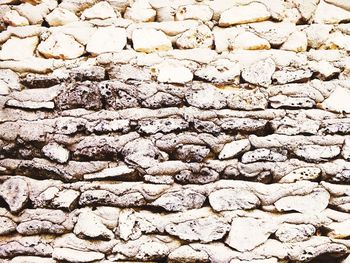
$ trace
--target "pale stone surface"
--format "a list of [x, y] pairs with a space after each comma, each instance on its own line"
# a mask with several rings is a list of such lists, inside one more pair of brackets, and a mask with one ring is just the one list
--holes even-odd
[[29, 21], [24, 17], [20, 15], [17, 11], [13, 10], [10, 10], [12, 11], [9, 11], [4, 15], [2, 19], [7, 23], [12, 26], [25, 26], [29, 25]]
[[245, 6], [241, 6], [233, 7], [223, 12], [220, 17], [219, 24], [221, 26], [228, 26], [247, 23], [263, 21], [268, 19], [271, 15], [269, 11], [267, 9], [263, 4], [257, 2], [253, 2]]
[[61, 260], [73, 262], [92, 262], [97, 260], [101, 260], [104, 258], [104, 254], [99, 252], [87, 251], [82, 251], [69, 248], [54, 248], [52, 255], [53, 258], [57, 260]]
[[278, 200], [275, 204], [278, 211], [292, 211], [294, 210], [302, 213], [313, 214], [319, 213], [325, 209], [328, 205], [329, 200], [330, 196], [328, 192], [324, 190], [320, 189], [316, 191], [304, 196], [290, 196], [284, 197]]
[[[234, 218], [231, 225], [231, 229], [225, 243], [229, 246], [237, 250], [242, 252], [251, 250], [265, 242], [269, 237], [272, 233], [276, 231], [277, 227], [274, 223], [265, 220], [250, 218]], [[254, 238], [250, 237], [254, 236]]]
[[307, 37], [305, 33], [301, 31], [297, 31], [297, 32], [292, 33], [283, 44], [281, 47], [281, 49], [290, 51], [299, 52], [305, 52], [307, 49], [308, 41]]
[[81, 16], [82, 19], [88, 19], [86, 20], [93, 19], [101, 19], [116, 18], [117, 16], [113, 8], [108, 2], [103, 1], [97, 3], [91, 7], [87, 9], [85, 9]]
[[154, 21], [156, 16], [156, 12], [154, 9], [150, 8], [140, 8], [135, 7], [131, 8], [127, 8], [125, 13], [123, 17], [134, 21], [135, 22], [149, 22]]
[[349, 89], [341, 87], [337, 87], [330, 95], [327, 99], [322, 102], [321, 107], [328, 110], [337, 112], [341, 112], [350, 113], [350, 105], [348, 102], [350, 98], [350, 93]]
[[0, 187], [0, 195], [9, 206], [11, 212], [17, 213], [21, 211], [24, 207], [28, 200], [29, 191], [27, 183], [23, 179], [14, 177], [14, 178], [7, 179]]
[[183, 84], [192, 80], [193, 79], [193, 75], [191, 71], [186, 67], [178, 65], [164, 64], [159, 66], [159, 72], [157, 78], [158, 82], [169, 83], [174, 83]]
[[270, 49], [270, 43], [265, 39], [261, 38], [254, 34], [250, 32], [244, 32], [235, 37], [232, 46], [233, 49], [238, 49], [253, 50], [257, 50]]
[[163, 32], [153, 29], [136, 29], [132, 34], [133, 48], [137, 51], [146, 52], [144, 53], [149, 53], [157, 51], [162, 51], [171, 50], [172, 46], [171, 42], [168, 38]]
[[16, 226], [15, 222], [14, 222], [10, 219], [6, 217], [0, 217], [0, 235], [7, 235], [12, 233], [16, 231]]
[[39, 41], [38, 37], [34, 36], [35, 37], [30, 37], [22, 39], [17, 37], [12, 37], [3, 44], [2, 45], [0, 53], [0, 60], [20, 60], [27, 59], [33, 57], [34, 53], [35, 50], [39, 42]]
[[205, 5], [184, 5], [179, 7], [176, 11], [175, 18], [177, 20], [183, 20], [192, 19], [204, 21], [209, 21], [212, 19], [213, 13], [212, 9], [209, 6]]
[[61, 26], [74, 22], [78, 21], [79, 19], [74, 13], [65, 9], [61, 8], [56, 8], [49, 14], [45, 17], [45, 19], [49, 24], [51, 26]]
[[321, 24], [337, 24], [343, 21], [349, 20], [350, 18], [350, 11], [345, 10], [340, 7], [330, 4], [327, 3], [323, 0], [321, 0], [315, 12], [314, 19], [315, 22]]
[[257, 84], [262, 86], [266, 86], [270, 84], [271, 84], [272, 80], [271, 79], [276, 67], [275, 63], [270, 57], [269, 59], [258, 61], [242, 69], [242, 76], [246, 81], [251, 83], [253, 84]]
[[122, 50], [125, 46], [127, 42], [126, 33], [125, 29], [119, 28], [112, 26], [107, 27], [102, 27], [98, 28], [96, 32], [92, 35], [89, 41], [87, 42], [86, 51], [91, 53], [97, 55], [108, 52], [118, 52]]
[[178, 48], [183, 49], [204, 48], [211, 48], [213, 45], [213, 36], [211, 31], [209, 27], [205, 25], [202, 25], [198, 27], [193, 29], [190, 29], [183, 33], [180, 37], [176, 39], [176, 44]]
[[294, 150], [294, 152], [296, 155], [308, 161], [315, 162], [325, 161], [325, 160], [334, 158], [335, 157], [340, 154], [340, 147], [336, 146], [329, 146], [309, 145], [303, 145]]
[[224, 146], [219, 155], [219, 159], [229, 159], [234, 157], [250, 149], [251, 145], [248, 139], [244, 139], [242, 140], [232, 141]]
[[316, 229], [313, 225], [309, 224], [303, 224], [297, 225], [285, 223], [285, 224], [280, 225], [275, 234], [278, 239], [282, 242], [286, 243], [287, 241], [288, 243], [304, 241], [308, 239], [315, 234], [316, 230]]
[[212, 207], [215, 211], [219, 211], [243, 209], [253, 209], [260, 205], [260, 201], [256, 195], [249, 191], [244, 190], [226, 189], [222, 189], [213, 192], [209, 196], [209, 202]]
[[350, 3], [348, 1], [344, 0], [325, 0], [325, 2], [329, 3], [347, 10], [350, 11]]
[[61, 33], [57, 32], [50, 35], [46, 40], [41, 42], [38, 46], [38, 50], [44, 57], [49, 58], [69, 59], [73, 59], [81, 56], [84, 52], [84, 47], [80, 44], [71, 36]]
[[240, 65], [237, 63], [231, 62], [230, 60], [226, 59], [219, 59], [197, 70], [195, 73], [196, 76], [211, 82], [216, 83], [239, 83], [240, 77]]
[[349, 219], [341, 222], [334, 222], [326, 226], [326, 228], [330, 231], [327, 235], [332, 238], [346, 238], [350, 236], [349, 225], [350, 225], [350, 221]]
[[64, 163], [68, 161], [69, 157], [69, 151], [65, 148], [62, 146], [56, 143], [52, 143], [45, 145], [42, 150], [45, 156], [46, 156], [50, 159], [59, 163]]

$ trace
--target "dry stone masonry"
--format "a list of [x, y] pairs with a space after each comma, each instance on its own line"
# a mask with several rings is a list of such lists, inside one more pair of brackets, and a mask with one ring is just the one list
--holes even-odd
[[315, 262], [350, 263], [350, 22], [350, 0], [17, 0], [0, 0], [0, 263], [100, 262], [241, 263]]

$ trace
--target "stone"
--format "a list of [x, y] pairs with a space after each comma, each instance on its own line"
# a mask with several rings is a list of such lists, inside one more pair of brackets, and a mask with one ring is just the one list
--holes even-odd
[[273, 81], [277, 82], [279, 84], [285, 84], [295, 82], [301, 82], [310, 79], [313, 73], [311, 70], [305, 69], [284, 68], [282, 69], [274, 72], [272, 76]]
[[0, 94], [2, 95], [6, 95], [15, 90], [20, 90], [21, 88], [19, 77], [16, 73], [9, 69], [0, 69]]
[[11, 211], [11, 212], [16, 213], [20, 212], [24, 207], [26, 204], [28, 200], [29, 191], [27, 183], [23, 179], [15, 177], [6, 180], [0, 187], [0, 195], [8, 205]]
[[258, 61], [242, 69], [242, 75], [243, 79], [250, 83], [259, 85], [264, 86], [268, 86], [272, 81], [271, 79], [276, 67], [275, 62], [270, 58], [267, 59]]
[[156, 15], [156, 10], [155, 10], [151, 8], [140, 8], [134, 7], [130, 8], [128, 7], [125, 12], [124, 14], [124, 18], [129, 19], [135, 22], [150, 22], [155, 21]]
[[249, 140], [247, 139], [243, 139], [241, 140], [233, 141], [229, 143], [225, 144], [225, 145], [221, 151], [218, 158], [221, 160], [226, 159], [230, 159], [236, 156], [249, 150], [251, 146]]
[[323, 101], [320, 105], [320, 107], [326, 110], [343, 113], [341, 112], [350, 113], [350, 105], [348, 102], [350, 98], [350, 90], [346, 88], [340, 87], [336, 87], [334, 91], [330, 94], [330, 96]]
[[133, 31], [132, 36], [133, 48], [137, 51], [148, 53], [154, 52], [157, 51], [165, 51], [170, 50], [172, 49], [172, 45], [170, 39], [161, 31], [155, 29], [149, 28], [145, 29], [137, 29]]
[[349, 226], [350, 224], [350, 220], [348, 219], [341, 222], [332, 222], [331, 224], [327, 225], [326, 224], [326, 229], [329, 231], [327, 235], [328, 236], [332, 238], [338, 239], [342, 239], [347, 238], [350, 236]]
[[232, 91], [232, 94], [229, 94], [227, 100], [228, 107], [232, 109], [243, 110], [256, 110], [263, 109], [267, 108], [268, 103], [267, 99], [267, 95], [259, 89], [249, 90], [248, 90], [237, 89]]
[[225, 241], [228, 246], [241, 252], [249, 251], [264, 243], [269, 237], [272, 233], [276, 231], [277, 227], [273, 222], [261, 219], [249, 218], [244, 217], [242, 218], [236, 218], [232, 219], [231, 229]]
[[65, 163], [68, 161], [69, 157], [69, 152], [67, 149], [60, 145], [56, 143], [50, 143], [46, 145], [42, 148], [42, 150], [43, 154], [51, 160], [60, 163]]
[[109, 168], [104, 169], [101, 171], [96, 173], [84, 174], [84, 179], [87, 180], [97, 180], [102, 179], [115, 178], [117, 179], [121, 177], [130, 176], [134, 174], [136, 170], [125, 165], [122, 165], [120, 166]]
[[313, 18], [315, 23], [322, 24], [337, 24], [343, 21], [348, 21], [350, 18], [350, 11], [348, 11], [338, 6], [327, 3], [323, 0], [321, 0], [316, 10]]
[[326, 2], [333, 5], [337, 6], [346, 10], [350, 11], [350, 5], [348, 1], [344, 0], [325, 0], [325, 2]]
[[115, 237], [114, 236], [113, 232], [106, 227], [101, 221], [98, 216], [91, 212], [87, 211], [82, 211], [79, 215], [73, 231], [76, 236], [83, 238], [90, 238], [108, 240], [109, 240]]
[[200, 25], [199, 27], [187, 30], [180, 36], [176, 39], [176, 46], [180, 49], [184, 49], [203, 48], [212, 48], [214, 39], [211, 31], [209, 27], [205, 25]]
[[199, 250], [199, 251], [193, 248], [189, 245], [184, 245], [176, 249], [169, 254], [168, 258], [169, 262], [176, 263], [182, 263], [199, 262], [203, 262], [207, 263], [210, 262], [208, 254], [204, 251], [203, 250]]
[[278, 211], [297, 211], [301, 213], [310, 214], [316, 214], [322, 212], [328, 205], [330, 194], [326, 191], [322, 189], [316, 189], [315, 191], [309, 194], [302, 196], [294, 195], [296, 196], [291, 196], [283, 197], [276, 202], [275, 201], [275, 206]]
[[176, 10], [175, 17], [176, 20], [185, 20], [189, 19], [205, 21], [209, 21], [212, 19], [213, 13], [212, 9], [209, 6], [205, 5], [185, 5], [181, 6]]
[[41, 42], [38, 46], [38, 51], [46, 58], [71, 59], [77, 58], [84, 54], [84, 47], [79, 43], [71, 36], [63, 33], [58, 32], [50, 35], [46, 40]]
[[72, 211], [76, 206], [77, 205], [80, 194], [80, 192], [70, 189], [65, 189], [65, 190], [58, 192], [52, 202], [52, 205], [55, 207], [68, 210], [68, 211]]
[[305, 32], [300, 31], [296, 31], [291, 34], [283, 44], [280, 49], [285, 50], [297, 52], [305, 52], [307, 49], [308, 44], [308, 40]]
[[277, 162], [283, 162], [287, 160], [287, 151], [284, 150], [280, 151], [272, 149], [261, 148], [255, 150], [244, 153], [241, 159], [242, 164], [243, 163], [248, 163], [260, 161]]
[[231, 62], [230, 60], [226, 59], [219, 59], [214, 61], [208, 65], [204, 65], [194, 73], [196, 75], [195, 76], [213, 83], [218, 83], [222, 84], [227, 83], [231, 83], [238, 84], [240, 79], [240, 65], [237, 63]]
[[292, 0], [291, 2], [296, 6], [302, 16], [306, 21], [310, 20], [316, 9], [318, 4], [319, 4], [319, 0], [312, 0], [308, 1], [298, 0]]
[[309, 162], [319, 162], [334, 158], [338, 155], [340, 154], [340, 147], [338, 146], [329, 146], [309, 145], [300, 145], [302, 146], [298, 146], [294, 151], [295, 152], [293, 153]]
[[159, 66], [159, 72], [157, 78], [158, 82], [169, 83], [184, 84], [192, 80], [193, 78], [193, 74], [190, 70], [190, 69], [184, 66], [178, 65], [167, 64], [163, 64]]
[[98, 28], [96, 32], [92, 35], [86, 46], [86, 51], [94, 55], [97, 55], [108, 52], [120, 52], [125, 46], [127, 42], [126, 33], [125, 29], [119, 28], [112, 26], [102, 27]]
[[97, 3], [91, 7], [87, 9], [85, 9], [81, 15], [81, 18], [84, 20], [95, 19], [103, 19], [116, 18], [117, 16], [112, 6], [107, 2], [103, 1]]
[[3, 17], [4, 22], [10, 25], [11, 26], [25, 26], [29, 25], [29, 21], [24, 17], [20, 15], [17, 11], [13, 10], [7, 12], [6, 13]]
[[270, 49], [270, 43], [265, 39], [259, 37], [255, 34], [250, 32], [245, 32], [237, 35], [231, 45], [231, 48], [234, 49], [254, 50], [259, 50]]
[[314, 180], [318, 178], [321, 175], [322, 171], [320, 168], [309, 166], [311, 167], [306, 167], [298, 168], [292, 171], [281, 178], [280, 182], [283, 183], [290, 183], [301, 180]]
[[16, 223], [11, 220], [10, 218], [0, 216], [0, 236], [7, 235], [12, 233], [16, 231]]
[[287, 243], [299, 242], [307, 240], [312, 237], [315, 233], [316, 229], [313, 225], [309, 224], [297, 224], [299, 225], [285, 223], [281, 225], [280, 225], [275, 234], [278, 240], [282, 242]]
[[219, 26], [226, 27], [234, 25], [241, 24], [256, 22], [264, 21], [269, 19], [271, 15], [269, 11], [267, 9], [265, 5], [257, 2], [254, 2], [244, 6], [235, 6], [223, 12], [220, 17], [219, 22]]
[[61, 248], [57, 247], [53, 249], [52, 258], [58, 260], [63, 261], [84, 263], [87, 262], [95, 262], [95, 261], [104, 259], [105, 257], [103, 253], [90, 251], [85, 251], [77, 250], [69, 248]]
[[203, 83], [199, 86], [198, 83], [193, 83], [192, 88], [192, 90], [191, 90], [185, 94], [185, 97], [188, 104], [195, 107], [202, 109], [219, 109], [224, 108], [226, 104], [226, 100], [225, 95], [221, 91], [211, 84]]
[[227, 224], [210, 216], [206, 218], [201, 218], [178, 223], [170, 223], [165, 226], [165, 231], [171, 235], [177, 236], [182, 240], [191, 241], [189, 242], [196, 241], [200, 241], [206, 243], [221, 239], [229, 230], [230, 226]]
[[56, 261], [54, 259], [46, 257], [27, 256], [18, 256], [11, 259], [11, 263], [55, 263]]
[[344, 144], [342, 148], [341, 155], [342, 155], [344, 159], [349, 160], [350, 160], [350, 138], [346, 138], [344, 142]]
[[52, 26], [61, 26], [78, 21], [79, 19], [74, 13], [65, 9], [59, 7], [55, 9], [45, 17], [45, 19], [51, 27]]
[[211, 206], [214, 210], [218, 212], [230, 210], [241, 210], [239, 209], [247, 210], [257, 208], [260, 204], [260, 200], [255, 194], [250, 191], [239, 189], [234, 189], [227, 188], [229, 189], [223, 189], [217, 190], [209, 194], [209, 202]]
[[22, 60], [30, 58], [32, 58], [34, 54], [34, 52], [39, 42], [39, 40], [37, 36], [29, 37], [23, 39], [16, 37], [12, 36], [11, 38], [7, 40], [3, 45], [2, 43], [2, 48], [0, 52], [0, 60]]
[[304, 29], [304, 31], [307, 35], [308, 42], [308, 46], [312, 48], [318, 48], [322, 46], [326, 41], [329, 37], [331, 29], [332, 31], [332, 27], [331, 25], [319, 24], [311, 24], [311, 25]]

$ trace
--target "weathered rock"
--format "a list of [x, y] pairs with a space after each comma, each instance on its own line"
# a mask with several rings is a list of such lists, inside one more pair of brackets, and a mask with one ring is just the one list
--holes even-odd
[[336, 146], [329, 146], [309, 145], [302, 145], [300, 146], [294, 150], [294, 154], [308, 161], [315, 162], [319, 162], [334, 158], [335, 157], [340, 154], [340, 147]]
[[205, 25], [200, 25], [199, 27], [192, 29], [190, 29], [185, 32], [179, 37], [176, 40], [176, 44], [178, 48], [183, 49], [204, 48], [212, 48], [213, 44], [213, 36], [211, 31], [209, 27]]
[[112, 26], [104, 27], [98, 28], [96, 32], [92, 35], [86, 46], [86, 51], [91, 53], [97, 55], [108, 52], [118, 52], [122, 50], [125, 46], [127, 42], [126, 33], [125, 29], [119, 28]]
[[50, 159], [59, 163], [65, 163], [68, 161], [69, 157], [69, 151], [62, 146], [56, 143], [51, 143], [46, 145], [45, 145], [42, 150], [43, 154], [49, 158]]
[[320, 168], [314, 167], [304, 167], [293, 170], [292, 172], [291, 172], [285, 175], [280, 181], [282, 183], [287, 183], [294, 182], [300, 180], [314, 180], [318, 178], [321, 174], [322, 172]]
[[272, 80], [271, 81], [272, 76], [275, 71], [275, 64], [273, 60], [269, 58], [269, 59], [259, 61], [252, 64], [242, 69], [242, 75], [243, 79], [250, 83], [259, 85], [264, 86], [271, 84]]
[[81, 16], [82, 19], [88, 19], [86, 20], [93, 19], [101, 19], [116, 18], [117, 16], [111, 5], [107, 2], [102, 1], [104, 2], [99, 2], [87, 9], [85, 9]]
[[337, 87], [330, 95], [328, 98], [321, 103], [321, 108], [332, 111], [350, 113], [350, 106], [348, 102], [350, 98], [350, 91], [346, 88], [341, 87]]
[[61, 26], [74, 22], [78, 21], [79, 19], [74, 13], [65, 9], [61, 8], [56, 8], [49, 14], [45, 17], [45, 19], [49, 24], [51, 26]]
[[178, 237], [183, 240], [192, 241], [199, 241], [207, 243], [216, 240], [220, 239], [227, 233], [230, 228], [229, 225], [216, 219], [212, 217], [207, 217], [209, 218], [204, 218], [196, 219], [178, 223], [173, 223], [166, 225], [165, 230], [170, 234]]
[[163, 32], [150, 28], [148, 29], [138, 29], [134, 30], [132, 34], [133, 48], [137, 51], [148, 53], [150, 53], [156, 51], [164, 51], [171, 50], [172, 46], [171, 42], [168, 38]]
[[263, 149], [258, 149], [244, 153], [241, 161], [244, 163], [249, 163], [259, 161], [267, 161], [278, 162], [282, 162], [287, 160], [287, 151], [282, 151], [280, 152], [273, 149], [265, 149], [261, 148]]
[[4, 217], [0, 217], [0, 236], [7, 235], [12, 233], [16, 231], [16, 225], [10, 218]]
[[205, 5], [184, 5], [179, 7], [176, 11], [175, 18], [177, 20], [183, 20], [192, 19], [196, 20], [209, 21], [212, 19], [213, 13], [212, 9], [209, 6]]
[[265, 39], [261, 38], [254, 34], [250, 32], [245, 32], [237, 35], [231, 45], [232, 50], [233, 49], [237, 49], [254, 50], [259, 50], [270, 49], [270, 43]]
[[329, 4], [322, 0], [318, 6], [315, 12], [314, 16], [314, 20], [316, 23], [323, 24], [337, 24], [343, 21], [348, 21], [350, 18], [350, 12], [335, 5]]
[[280, 225], [275, 234], [278, 239], [282, 242], [288, 242], [288, 243], [304, 241], [309, 239], [309, 238], [315, 234], [316, 230], [316, 229], [313, 225], [309, 224], [303, 224], [297, 225], [285, 223], [285, 224]]
[[17, 37], [13, 36], [5, 42], [2, 46], [0, 53], [0, 60], [20, 60], [27, 59], [33, 57], [34, 53], [34, 51], [36, 48], [39, 42], [39, 40], [37, 36], [30, 37], [22, 39]]
[[272, 233], [276, 231], [277, 227], [273, 222], [266, 221], [266, 220], [250, 218], [234, 218], [231, 225], [231, 229], [225, 243], [229, 246], [237, 250], [242, 252], [251, 250], [260, 245], [264, 243], [269, 237]]
[[0, 187], [0, 195], [5, 201], [8, 205], [11, 211], [12, 212], [17, 213], [21, 211], [23, 209], [26, 204], [28, 200], [29, 191], [27, 183], [23, 179], [15, 177], [14, 178], [10, 178], [5, 181]]
[[48, 58], [71, 59], [80, 57], [84, 52], [84, 47], [80, 44], [71, 36], [61, 33], [57, 32], [50, 35], [46, 40], [41, 42], [38, 46], [38, 50], [44, 57]]
[[328, 192], [319, 188], [318, 190], [304, 196], [290, 196], [284, 197], [275, 202], [275, 205], [278, 211], [292, 211], [294, 210], [303, 213], [308, 213], [312, 214], [315, 213], [319, 213], [325, 209], [328, 205], [329, 200], [330, 196]]
[[349, 227], [350, 221], [349, 219], [341, 222], [334, 222], [326, 226], [327, 230], [329, 230], [329, 233], [327, 234], [329, 237], [338, 239], [341, 238], [346, 238], [350, 236]]
[[77, 222], [74, 228], [74, 232], [78, 237], [85, 238], [105, 239], [109, 240], [113, 238], [114, 236], [113, 232], [107, 228], [95, 214], [89, 211], [84, 211], [80, 213], [78, 217]]
[[17, 11], [13, 10], [6, 12], [2, 19], [8, 24], [12, 26], [25, 26], [29, 25], [29, 21], [24, 17], [20, 15]]
[[219, 155], [219, 159], [229, 159], [234, 157], [240, 154], [249, 150], [251, 146], [249, 141], [248, 139], [245, 139], [241, 140], [233, 141], [225, 145]]
[[227, 101], [228, 107], [232, 109], [245, 110], [255, 110], [264, 109], [266, 108], [268, 103], [266, 94], [260, 90], [259, 89], [251, 90], [247, 90], [237, 89], [239, 90], [234, 90], [231, 92], [233, 93], [228, 95]]
[[154, 21], [156, 16], [156, 12], [154, 9], [150, 8], [140, 8], [135, 7], [131, 8], [127, 8], [124, 14], [124, 18], [130, 19], [131, 20], [135, 22], [150, 22]]
[[246, 210], [255, 208], [260, 205], [260, 201], [258, 197], [250, 191], [238, 189], [234, 189], [227, 188], [229, 189], [223, 189], [212, 192], [209, 196], [209, 202], [213, 209], [218, 212], [228, 210], [236, 210], [241, 209]]
[[221, 26], [225, 26], [225, 27], [233, 25], [240, 24], [255, 22], [263, 21], [269, 19], [271, 15], [270, 14], [265, 5], [258, 3], [253, 2], [245, 6], [236, 6], [229, 9], [223, 12], [220, 17], [219, 24]]
[[226, 99], [224, 94], [217, 88], [211, 84], [208, 84], [198, 85], [198, 83], [193, 85], [193, 89], [185, 94], [186, 101], [192, 106], [202, 109], [211, 109], [209, 108], [219, 109], [223, 108], [226, 104]]
[[66, 261], [75, 262], [93, 262], [95, 261], [104, 259], [104, 254], [99, 252], [77, 250], [69, 248], [54, 248], [53, 251], [52, 255], [53, 259]]
[[286, 50], [297, 52], [304, 52], [307, 50], [308, 40], [306, 34], [303, 32], [298, 31], [293, 33], [292, 33], [283, 44], [281, 47], [281, 49]]
[[196, 76], [200, 78], [214, 83], [218, 83], [222, 84], [227, 83], [233, 83], [238, 84], [240, 79], [240, 67], [238, 63], [231, 62], [230, 60], [224, 59], [219, 59], [205, 66], [204, 66], [198, 70], [194, 73], [195, 75]]

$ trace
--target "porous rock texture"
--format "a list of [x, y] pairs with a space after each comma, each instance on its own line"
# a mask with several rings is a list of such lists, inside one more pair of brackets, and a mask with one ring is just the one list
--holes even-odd
[[96, 262], [245, 263], [307, 262], [350, 262], [350, 58], [350, 2], [345, 0], [162, 0], [0, 0], [0, 263]]

